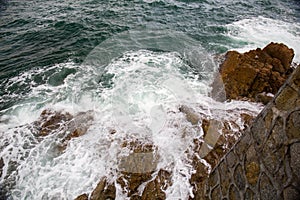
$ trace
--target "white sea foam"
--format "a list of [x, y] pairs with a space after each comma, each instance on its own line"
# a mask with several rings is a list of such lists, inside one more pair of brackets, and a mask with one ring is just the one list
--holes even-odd
[[241, 52], [243, 52], [260, 47], [262, 48], [271, 42], [277, 42], [286, 44], [289, 47], [294, 49], [295, 53], [294, 61], [300, 62], [300, 23], [293, 23], [272, 19], [260, 16], [252, 18], [248, 19], [245, 19], [231, 23], [226, 26], [229, 30], [228, 35], [235, 40], [244, 43], [235, 49]]
[[[192, 125], [178, 109], [180, 105], [186, 105], [199, 112], [204, 113], [218, 119], [236, 119], [237, 123], [243, 123], [238, 121], [239, 117], [238, 113], [225, 112], [229, 109], [244, 108], [253, 113], [258, 113], [261, 107], [255, 104], [242, 102], [220, 103], [208, 97], [210, 79], [199, 80], [197, 76], [191, 76], [192, 69], [177, 52], [154, 52], [146, 50], [125, 52], [122, 56], [111, 61], [105, 68], [105, 72], [99, 75], [98, 67], [86, 65], [77, 65], [70, 63], [56, 65], [48, 69], [32, 71], [26, 73], [16, 79], [21, 83], [29, 77], [40, 75], [52, 70], [58, 73], [64, 69], [75, 69], [74, 73], [70, 74], [58, 85], [51, 85], [47, 77], [43, 84], [39, 85], [32, 84], [30, 93], [23, 103], [21, 102], [16, 108], [6, 110], [5, 114], [7, 118], [6, 122], [0, 126], [0, 142], [5, 145], [1, 148], [0, 155], [5, 161], [4, 174], [1, 179], [1, 183], [11, 179], [11, 194], [14, 199], [71, 199], [83, 193], [90, 193], [102, 176], [107, 176], [110, 181], [116, 181], [119, 175], [118, 168], [118, 158], [129, 154], [128, 149], [120, 147], [123, 140], [137, 140], [154, 144], [160, 157], [157, 169], [163, 168], [171, 171], [173, 184], [166, 191], [167, 199], [187, 199], [192, 190], [189, 180], [194, 170], [190, 164], [186, 150], [191, 148], [193, 139], [203, 134], [199, 127]], [[75, 115], [79, 112], [91, 111], [94, 119], [85, 135], [69, 141], [65, 152], [58, 152], [57, 147], [61, 140], [68, 132], [59, 129], [52, 134], [45, 137], [37, 137], [37, 131], [31, 122], [38, 119], [39, 113], [46, 108], [68, 112]], [[117, 199], [127, 199], [118, 185], [117, 194]], [[116, 130], [115, 134], [109, 134], [112, 129]], [[12, 165], [17, 169], [7, 169]]]

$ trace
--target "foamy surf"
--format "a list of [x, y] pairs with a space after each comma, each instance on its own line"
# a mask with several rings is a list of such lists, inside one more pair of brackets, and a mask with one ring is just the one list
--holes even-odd
[[231, 38], [236, 42], [238, 47], [234, 48], [240, 52], [245, 52], [259, 47], [263, 47], [272, 42], [284, 43], [289, 47], [294, 49], [295, 54], [294, 61], [300, 63], [300, 23], [292, 23], [263, 17], [259, 16], [234, 22], [225, 26], [229, 30], [228, 35]]
[[[255, 115], [262, 109], [261, 105], [252, 103], [235, 101], [222, 103], [214, 101], [207, 95], [210, 90], [211, 72], [206, 70], [213, 66], [211, 55], [201, 51], [202, 58], [201, 62], [194, 60], [186, 60], [195, 54], [187, 50], [182, 54], [172, 51], [154, 51], [143, 49], [143, 45], [137, 50], [129, 50], [122, 52], [105, 64], [101, 61], [96, 65], [88, 65], [89, 62], [79, 65], [72, 63], [59, 64], [49, 68], [29, 71], [9, 80], [7, 84], [29, 85], [25, 81], [39, 77], [45, 78], [38, 84], [33, 82], [30, 84], [29, 94], [23, 97], [19, 104], [2, 111], [2, 117], [0, 143], [4, 144], [0, 152], [5, 164], [1, 182], [12, 199], [72, 199], [83, 193], [90, 193], [97, 184], [101, 177], [106, 176], [108, 180], [116, 185], [117, 191], [117, 199], [128, 199], [126, 194], [116, 181], [120, 175], [119, 160], [130, 153], [130, 149], [121, 146], [124, 141], [139, 141], [152, 144], [158, 149], [154, 152], [160, 156], [155, 170], [166, 169], [172, 172], [172, 185], [166, 189], [166, 199], [186, 199], [192, 195], [192, 187], [189, 180], [194, 171], [190, 163], [190, 155], [186, 151], [193, 148], [193, 139], [203, 135], [200, 125], [194, 125], [187, 121], [185, 115], [178, 110], [182, 104], [198, 112], [219, 120], [233, 120], [242, 127], [243, 123], [240, 119], [240, 112], [248, 111], [250, 115]], [[91, 116], [92, 121], [87, 123], [78, 120], [88, 127], [86, 134], [77, 138], [71, 139], [63, 151], [59, 151], [58, 147], [61, 143], [62, 138], [69, 134], [69, 130], [63, 124], [50, 134], [43, 137], [39, 136], [39, 131], [33, 122], [38, 121], [40, 113], [46, 109], [50, 109], [78, 116], [80, 112]], [[198, 73], [194, 73], [195, 69], [191, 62], [200, 64]], [[52, 82], [53, 76], [60, 77], [59, 82]], [[236, 108], [238, 112], [226, 112]], [[136, 37], [140, 34], [144, 38], [144, 34], [134, 33]], [[164, 45], [163, 50], [168, 50]], [[190, 40], [185, 38], [185, 42]], [[139, 190], [143, 190], [142, 185]]]

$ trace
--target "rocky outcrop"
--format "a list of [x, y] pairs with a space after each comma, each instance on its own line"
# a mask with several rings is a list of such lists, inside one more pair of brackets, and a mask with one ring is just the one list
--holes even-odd
[[43, 111], [42, 112], [39, 118], [35, 123], [39, 130], [39, 135], [42, 136], [46, 136], [50, 134], [54, 131], [56, 131], [67, 123], [71, 121], [73, 118], [73, 117], [70, 113], [66, 112], [64, 113], [59, 111], [55, 111], [48, 109], [47, 109]]
[[171, 173], [165, 170], [161, 169], [155, 177], [154, 180], [151, 181], [147, 183], [142, 194], [141, 199], [144, 200], [153, 199], [162, 200], [166, 199], [166, 195], [164, 191], [171, 185], [172, 185], [171, 178]]
[[150, 143], [146, 143], [134, 140], [130, 142], [126, 141], [122, 144], [122, 148], [128, 148], [130, 151], [129, 155], [120, 157], [119, 160], [118, 169], [120, 173], [117, 183], [122, 187], [123, 191], [127, 193], [128, 197], [138, 196], [138, 187], [143, 183], [151, 179], [153, 173], [156, 169], [158, 161], [158, 156], [155, 152], [155, 147]]
[[[138, 199], [146, 200], [149, 199], [165, 199], [165, 195], [164, 191], [171, 183], [171, 173], [165, 170], [158, 170], [157, 174], [154, 173], [157, 171], [157, 165], [159, 156], [156, 154], [156, 150], [155, 146], [151, 143], [142, 142], [137, 140], [127, 141], [126, 140], [121, 144], [121, 148], [125, 148], [129, 150], [130, 154], [119, 157], [118, 170], [119, 176], [115, 183], [108, 183], [107, 178], [103, 177], [93, 191], [90, 200], [115, 199], [116, 193], [116, 188], [114, 184], [118, 184], [122, 189], [124, 194], [128, 196], [131, 200]], [[146, 182], [142, 195], [138, 192], [138, 188]], [[76, 199], [88, 197], [87, 193], [77, 197]]]
[[299, 157], [300, 153], [300, 67], [298, 67], [283, 86], [275, 97], [259, 115], [256, 119], [251, 127], [247, 129], [240, 139], [236, 144], [212, 172], [209, 177], [205, 182], [203, 189], [197, 190], [198, 199], [282, 199], [295, 200], [300, 198], [300, 161]]
[[113, 183], [109, 183], [105, 177], [103, 178], [102, 178], [92, 193], [91, 196], [90, 200], [96, 200], [111, 199], [111, 200], [115, 199], [116, 195], [116, 188]]
[[38, 136], [42, 136], [42, 137], [46, 136], [50, 134], [58, 133], [62, 133], [61, 146], [58, 147], [61, 151], [65, 149], [67, 145], [67, 142], [73, 138], [81, 136], [85, 134], [89, 128], [90, 124], [93, 120], [93, 115], [92, 111], [82, 112], [79, 113], [74, 116], [67, 112], [57, 111], [46, 109], [41, 114], [38, 120], [34, 124], [38, 131]]
[[[234, 113], [243, 125], [237, 123], [235, 119], [230, 120], [206, 115], [183, 105], [178, 110], [185, 115], [187, 121], [194, 127], [203, 130], [203, 135], [192, 140], [191, 148], [186, 150], [189, 164], [193, 167], [195, 172], [189, 180], [193, 188], [193, 194], [189, 199], [292, 199], [300, 194], [299, 188], [300, 176], [300, 162], [297, 156], [300, 152], [300, 77], [300, 67], [294, 71], [290, 66], [294, 54], [292, 50], [282, 44], [271, 43], [263, 49], [258, 49], [242, 54], [235, 52], [227, 52], [226, 59], [219, 69], [224, 83], [228, 99], [242, 99], [267, 103], [271, 101], [259, 116], [254, 120], [256, 116], [246, 111], [228, 110], [226, 111]], [[159, 157], [156, 147], [150, 142], [134, 140], [120, 142], [121, 147], [129, 150], [128, 154], [118, 157], [118, 178], [110, 183], [104, 176], [90, 195], [84, 194], [78, 197], [84, 199], [114, 199], [116, 195], [116, 185], [130, 200], [141, 199], [166, 199], [165, 191], [172, 185], [172, 172], [164, 169], [157, 169]], [[291, 76], [287, 83], [282, 87], [273, 100], [273, 95], [278, 91], [289, 75]], [[114, 129], [110, 134], [118, 134]]]
[[[220, 66], [219, 71], [220, 75], [215, 80], [213, 84], [212, 96], [216, 98], [220, 97], [220, 93], [226, 95], [226, 99], [235, 99], [240, 100], [242, 99], [254, 101], [259, 101], [265, 103], [265, 104], [273, 98], [268, 94], [276, 94], [279, 89], [284, 83], [293, 70], [290, 66], [295, 53], [285, 45], [276, 43], [271, 43], [262, 49], [252, 50], [243, 54], [234, 51], [230, 51], [226, 53], [224, 62]], [[220, 90], [225, 90], [225, 94], [220, 92]]]

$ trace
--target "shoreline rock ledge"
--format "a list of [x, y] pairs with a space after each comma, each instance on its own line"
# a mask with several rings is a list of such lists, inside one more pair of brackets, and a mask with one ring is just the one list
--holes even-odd
[[[293, 50], [282, 44], [272, 43], [262, 49], [258, 49], [242, 54], [232, 51], [226, 54], [226, 59], [220, 67], [220, 77], [216, 79], [213, 85], [215, 90], [216, 98], [220, 93], [216, 84], [224, 84], [228, 99], [258, 101], [263, 102], [258, 96], [271, 93], [276, 96], [270, 100], [266, 99], [263, 103], [268, 104], [254, 121], [250, 120], [237, 142], [232, 142], [233, 147], [224, 150], [217, 147], [223, 144], [215, 146], [207, 157], [207, 163], [211, 163], [212, 170], [208, 170], [205, 165], [192, 157], [192, 164], [196, 172], [189, 181], [193, 187], [193, 195], [188, 198], [197, 200], [208, 199], [271, 199], [297, 199], [300, 195], [300, 88], [300, 65], [295, 70], [291, 65], [294, 54]], [[134, 200], [161, 199], [166, 199], [165, 191], [172, 183], [172, 173], [160, 168], [158, 172], [141, 173], [123, 173], [118, 180], [111, 182], [105, 177], [101, 178], [95, 189], [88, 194], [81, 194], [75, 200], [116, 199], [116, 187], [128, 192], [128, 199]], [[204, 133], [209, 121], [188, 108], [183, 106], [180, 111], [186, 115], [188, 121], [195, 125], [201, 122]], [[150, 154], [156, 150], [152, 144], [142, 144], [135, 142], [122, 145], [132, 147], [134, 151]], [[197, 149], [203, 142], [194, 139], [195, 158], [201, 157]], [[231, 140], [224, 139], [219, 141], [229, 145]], [[139, 193], [137, 189], [141, 184], [145, 189]], [[230, 128], [224, 132], [230, 133], [232, 126], [227, 126]], [[156, 162], [155, 157], [149, 158]], [[128, 161], [135, 161], [128, 157]]]
[[258, 48], [242, 54], [236, 51], [229, 51], [225, 54], [225, 58], [224, 62], [220, 64], [219, 71], [212, 85], [212, 97], [218, 100], [224, 100], [229, 99], [253, 101], [261, 102], [267, 104], [278, 91], [288, 77], [293, 72], [294, 68], [291, 65], [294, 55], [294, 50], [281, 43], [271, 43], [262, 49]]

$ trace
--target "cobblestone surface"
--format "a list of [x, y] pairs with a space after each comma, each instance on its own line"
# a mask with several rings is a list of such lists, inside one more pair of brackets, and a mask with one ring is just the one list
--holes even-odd
[[197, 196], [197, 199], [254, 199], [271, 200], [282, 199], [293, 200], [300, 199], [300, 67], [298, 67], [280, 90], [273, 100], [265, 108], [259, 115], [251, 127], [247, 129], [241, 138], [224, 158], [220, 162], [205, 182], [204, 191], [199, 192], [206, 195]]

